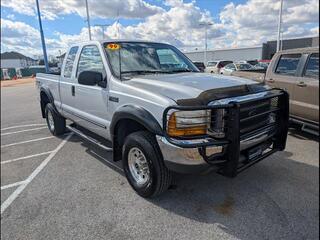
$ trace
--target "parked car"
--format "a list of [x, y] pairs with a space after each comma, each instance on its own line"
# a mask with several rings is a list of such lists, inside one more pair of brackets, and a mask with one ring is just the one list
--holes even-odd
[[193, 64], [201, 71], [199, 72], [204, 72], [205, 70], [205, 66], [203, 62], [193, 62]]
[[267, 70], [267, 69], [269, 65], [269, 63], [263, 62], [258, 62], [257, 64], [253, 66], [253, 69], [260, 69]]
[[205, 72], [212, 73], [214, 73], [219, 74], [221, 69], [222, 68], [228, 64], [233, 62], [232, 61], [220, 60], [217, 61], [210, 61], [208, 62], [206, 67]]
[[319, 136], [319, 50], [318, 46], [313, 48], [305, 48], [280, 51], [274, 55], [269, 66], [266, 71], [256, 70], [233, 72], [232, 75], [251, 79], [266, 83], [270, 86], [284, 89], [290, 93], [290, 117], [291, 121], [301, 126], [302, 130]]
[[238, 63], [245, 63], [249, 64], [253, 66], [257, 64], [258, 64], [258, 60], [241, 60], [243, 61], [238, 61]]
[[252, 65], [251, 65], [247, 63], [232, 63], [228, 64], [224, 67], [221, 69], [220, 73], [226, 75], [232, 75], [233, 72], [236, 71], [246, 70], [253, 69]]
[[[215, 170], [226, 176], [235, 177], [240, 172], [277, 151], [285, 150], [288, 127], [288, 96], [286, 91], [269, 88], [254, 81], [226, 76], [202, 73], [176, 48], [167, 44], [151, 42], [127, 41], [90, 41], [71, 46], [63, 62], [61, 75], [39, 73], [35, 78], [39, 92], [42, 117], [46, 119], [49, 130], [53, 135], [65, 134], [66, 128], [90, 142], [107, 151], [113, 151], [113, 161], [121, 160], [125, 175], [129, 183], [137, 193], [143, 197], [155, 196], [165, 191], [170, 185], [173, 172], [188, 173], [198, 173], [210, 170]], [[70, 120], [73, 124], [66, 126], [66, 119]]]

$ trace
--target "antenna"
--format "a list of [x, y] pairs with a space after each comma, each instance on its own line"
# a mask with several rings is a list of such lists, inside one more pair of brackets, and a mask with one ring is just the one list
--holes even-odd
[[118, 39], [120, 39], [120, 35], [119, 22], [119, 7], [117, 10], [117, 22], [116, 20], [117, 24], [117, 29], [118, 35]]

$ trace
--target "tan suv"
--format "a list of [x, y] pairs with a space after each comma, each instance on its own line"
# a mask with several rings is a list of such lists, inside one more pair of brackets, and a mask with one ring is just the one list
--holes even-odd
[[302, 130], [319, 135], [319, 47], [315, 48], [308, 48], [287, 50], [276, 53], [273, 57], [270, 65], [267, 70], [265, 77], [265, 82], [271, 86], [286, 89], [290, 95], [290, 113], [292, 121], [302, 125]]

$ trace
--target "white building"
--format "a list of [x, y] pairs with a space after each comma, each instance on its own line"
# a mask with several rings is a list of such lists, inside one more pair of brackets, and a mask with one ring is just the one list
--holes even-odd
[[1, 68], [23, 68], [34, 65], [37, 65], [37, 60], [35, 60], [22, 54], [15, 52], [11, 51], [13, 52], [7, 52], [1, 53]]
[[[262, 46], [260, 47], [254, 47], [232, 48], [224, 49], [208, 50], [207, 53], [207, 61], [218, 60], [228, 60], [232, 61], [251, 60], [258, 60], [262, 59], [262, 52], [263, 48]], [[203, 49], [202, 51], [198, 50], [200, 51], [196, 51], [184, 52], [185, 55], [195, 62], [204, 62], [205, 55]]]

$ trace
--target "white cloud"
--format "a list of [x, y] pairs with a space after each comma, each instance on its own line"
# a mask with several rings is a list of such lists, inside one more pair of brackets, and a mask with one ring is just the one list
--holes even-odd
[[[116, 22], [107, 28], [104, 34], [107, 38], [118, 38], [118, 28], [122, 39], [141, 39], [155, 41], [167, 42], [185, 50], [202, 49], [204, 45], [205, 28], [198, 25], [202, 22], [210, 22], [214, 24], [208, 28], [208, 48], [219, 48], [249, 46], [261, 45], [265, 41], [276, 39], [279, 7], [279, 0], [250, 0], [243, 4], [228, 3], [222, 10], [219, 16], [220, 23], [215, 22], [209, 11], [198, 8], [195, 1], [186, 3], [182, 0], [165, 0], [166, 9], [154, 6], [142, 0], [104, 1], [88, 0], [92, 16], [104, 18], [117, 16], [117, 10], [121, 9], [120, 14], [130, 18], [140, 17], [144, 19], [137, 24], [126, 26]], [[290, 37], [314, 36], [319, 33], [318, 21], [319, 13], [317, 0], [292, 0], [284, 1], [283, 22], [283, 38]], [[23, 22], [12, 21], [8, 19], [1, 19], [1, 25], [2, 38], [1, 43], [2, 51], [8, 50], [18, 50], [26, 54], [42, 54], [39, 31]], [[84, 1], [70, 0], [48, 0], [40, 2], [43, 15], [48, 19], [54, 19], [58, 16], [73, 13], [84, 15]], [[84, 26], [77, 34], [68, 34], [61, 32], [55, 32], [55, 38], [46, 39], [49, 54], [57, 54], [59, 50], [64, 51], [72, 44], [88, 40], [88, 29]], [[27, 15], [34, 15], [34, 0], [2, 0], [1, 4]], [[101, 39], [102, 31], [101, 27], [91, 27], [93, 39]]]
[[[164, 11], [163, 9], [157, 6], [152, 5], [142, 0], [111, 0], [113, 1], [88, 0], [90, 13], [90, 16], [94, 18], [100, 17], [101, 18], [113, 18], [118, 15], [123, 18], [142, 18]], [[66, 15], [72, 13], [80, 15], [82, 17], [86, 17], [85, 4], [85, 0], [48, 0], [44, 1], [40, 1], [40, 6], [42, 14], [44, 18], [49, 20], [53, 20], [57, 18], [62, 15]], [[1, 0], [1, 6], [12, 8], [15, 12], [31, 16], [36, 16], [35, 1], [33, 0]]]
[[[34, 55], [41, 55], [42, 51], [40, 39], [40, 34], [38, 30], [27, 24], [23, 22], [13, 21], [5, 19], [1, 19], [1, 47], [2, 51], [16, 51], [31, 57]], [[59, 49], [66, 47], [60, 39], [56, 39], [46, 38], [46, 43], [48, 50], [49, 54], [57, 54]]]
[[[280, 0], [250, 0], [245, 3], [236, 5], [232, 3], [226, 5], [220, 14], [220, 19], [226, 31], [230, 32], [233, 39], [232, 46], [249, 46], [261, 44], [262, 42], [275, 39], [277, 34], [278, 17], [280, 5]], [[314, 33], [307, 24], [319, 24], [319, 4], [318, 0], [291, 0], [289, 1], [284, 1], [283, 12], [283, 37], [296, 37], [310, 35]]]

